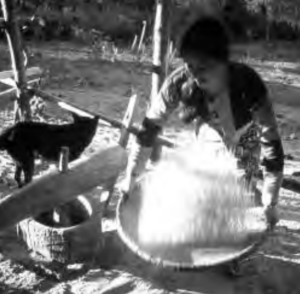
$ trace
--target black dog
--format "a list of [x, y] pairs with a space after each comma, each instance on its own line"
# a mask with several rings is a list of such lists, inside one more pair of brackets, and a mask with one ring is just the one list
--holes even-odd
[[[49, 161], [58, 161], [62, 147], [69, 147], [69, 161], [72, 161], [78, 158], [87, 146], [91, 143], [96, 131], [98, 123], [98, 117], [91, 118], [76, 116], [78, 115], [73, 114], [74, 123], [58, 125], [36, 122], [20, 122], [4, 131], [0, 136], [0, 150], [6, 150], [14, 160], [16, 164], [15, 179], [19, 187], [31, 182], [34, 172], [34, 160], [36, 154]], [[24, 174], [24, 184], [21, 180], [22, 170]]]

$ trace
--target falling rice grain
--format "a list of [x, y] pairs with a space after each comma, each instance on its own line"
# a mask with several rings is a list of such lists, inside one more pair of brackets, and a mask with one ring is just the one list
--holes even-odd
[[204, 150], [199, 154], [194, 147], [188, 150], [180, 150], [161, 160], [154, 170], [144, 175], [142, 186], [142, 204], [139, 217], [139, 225], [138, 230], [139, 242], [145, 246], [153, 247], [160, 246], [170, 246], [215, 247], [227, 245], [233, 245], [247, 241], [250, 232], [262, 229], [257, 218], [249, 215], [250, 208], [253, 208], [252, 192], [235, 171], [235, 159], [229, 152], [218, 155]]

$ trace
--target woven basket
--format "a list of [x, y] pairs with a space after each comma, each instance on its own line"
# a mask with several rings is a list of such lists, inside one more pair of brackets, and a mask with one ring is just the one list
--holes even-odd
[[266, 236], [267, 229], [256, 235], [256, 238], [252, 239], [251, 243], [241, 245], [234, 248], [194, 248], [190, 246], [186, 248], [183, 246], [174, 250], [170, 253], [171, 258], [165, 258], [165, 250], [157, 250], [157, 254], [148, 251], [147, 248], [143, 248], [138, 239], [138, 218], [141, 205], [141, 199], [136, 190], [130, 198], [124, 197], [120, 198], [117, 208], [117, 224], [118, 232], [122, 240], [128, 247], [131, 251], [144, 260], [158, 266], [167, 267], [183, 270], [186, 269], [203, 269], [220, 265], [236, 260], [244, 258], [257, 250], [264, 240]]
[[[156, 181], [162, 181], [162, 188], [150, 186], [158, 183], [154, 181], [146, 183], [148, 190], [145, 194], [143, 183], [147, 182], [147, 173], [141, 181], [141, 185], [134, 190], [129, 198], [120, 198], [117, 209], [117, 221], [119, 234], [129, 248], [143, 259], [155, 264], [179, 268], [196, 268], [216, 266], [242, 257], [252, 252], [263, 240], [267, 229], [267, 225], [263, 216], [262, 209], [252, 206], [242, 197], [229, 197], [232, 190], [238, 196], [240, 191], [246, 195], [247, 191], [239, 188], [242, 186], [235, 182], [235, 177], [225, 170], [225, 176], [216, 169], [208, 167], [204, 173], [194, 171], [194, 165], [189, 165], [187, 169], [180, 160], [174, 165], [176, 170], [172, 170], [172, 165], [161, 165], [155, 172]], [[246, 220], [245, 224], [251, 225], [230, 231], [226, 225], [226, 217], [232, 221], [238, 220], [241, 213]], [[209, 226], [210, 223], [215, 223], [220, 230], [222, 237], [218, 239], [218, 228], [216, 238], [211, 238], [212, 232]], [[230, 206], [218, 195], [212, 200], [214, 193], [224, 195], [231, 201]], [[187, 185], [185, 186], [177, 183], [182, 179]], [[216, 211], [224, 216], [216, 215], [215, 210]], [[238, 238], [233, 238], [236, 231]], [[169, 176], [168, 173], [173, 173], [174, 177]], [[193, 175], [189, 175], [190, 168]], [[222, 188], [216, 189], [218, 185]], [[208, 223], [205, 218], [209, 218]]]

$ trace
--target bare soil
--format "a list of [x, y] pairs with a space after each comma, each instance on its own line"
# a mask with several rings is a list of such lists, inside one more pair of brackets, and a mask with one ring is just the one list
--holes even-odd
[[[65, 267], [54, 263], [49, 266], [42, 262], [17, 238], [14, 227], [0, 233], [0, 293], [62, 293], [66, 294], [119, 293], [182, 293], [229, 294], [233, 293], [250, 294], [271, 293], [285, 294], [300, 293], [300, 285], [298, 281], [300, 274], [300, 196], [295, 193], [282, 189], [280, 200], [281, 220], [274, 234], [262, 245], [260, 249], [241, 265], [243, 275], [239, 278], [231, 278], [218, 268], [203, 272], [176, 272], [169, 269], [162, 269], [146, 263], [131, 253], [119, 239], [115, 230], [114, 209], [118, 197], [117, 192], [111, 206], [111, 216], [103, 219], [104, 234], [98, 238], [105, 238], [105, 246], [95, 258], [93, 262]], [[99, 56], [86, 48], [68, 44], [51, 44], [30, 48], [35, 56], [30, 60], [32, 65], [39, 65], [44, 71], [44, 78], [42, 82], [42, 88], [90, 110], [102, 112], [111, 117], [122, 119], [133, 87], [139, 95], [139, 111], [136, 121], [142, 118], [150, 91], [151, 77], [147, 65], [147, 59], [128, 58], [127, 54]], [[274, 105], [284, 144], [285, 153], [290, 156], [286, 159], [285, 175], [300, 171], [300, 75], [300, 56], [293, 53], [293, 60], [288, 59], [291, 55], [289, 46], [280, 49], [280, 58], [275, 53], [271, 56], [266, 48], [253, 45], [247, 52], [246, 62], [253, 65], [261, 74], [268, 84]], [[0, 188], [1, 198], [10, 194], [17, 188], [13, 179], [14, 167], [10, 157], [4, 152], [0, 152]], [[100, 124], [97, 133], [92, 143], [85, 152], [87, 156], [102, 144], [117, 141], [119, 134], [118, 130]], [[192, 127], [183, 127], [174, 117], [165, 131], [165, 135], [174, 140], [188, 143], [191, 137]], [[0, 112], [1, 130], [12, 124], [12, 104], [0, 99]], [[46, 110], [52, 118], [49, 122], [60, 122], [69, 118], [64, 112], [49, 104]], [[1, 70], [9, 70], [8, 54], [3, 45], [1, 49]], [[89, 193], [91, 197], [101, 197], [102, 191], [99, 187]], [[38, 165], [37, 175], [45, 171], [48, 166]], [[285, 57], [288, 62], [282, 62]], [[245, 46], [241, 50], [246, 51]]]

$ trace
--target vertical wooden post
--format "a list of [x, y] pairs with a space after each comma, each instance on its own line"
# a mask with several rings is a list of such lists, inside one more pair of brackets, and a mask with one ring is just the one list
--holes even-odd
[[62, 147], [61, 150], [59, 161], [59, 165], [58, 167], [59, 171], [63, 173], [68, 171], [69, 157], [69, 148], [67, 147]]
[[[165, 77], [166, 71], [166, 59], [168, 46], [169, 36], [169, 16], [171, 5], [171, 0], [156, 0], [156, 13], [154, 26], [153, 39], [153, 67], [152, 82], [151, 99], [150, 104], [156, 98]], [[153, 163], [158, 161], [160, 157], [162, 150], [162, 145], [155, 145], [152, 152], [150, 159]]]
[[26, 79], [23, 50], [21, 37], [21, 33], [18, 25], [18, 21], [15, 12], [15, 0], [1, 0], [1, 6], [5, 23], [5, 30], [10, 53], [11, 57], [11, 63], [17, 90], [17, 99], [15, 103], [15, 121], [24, 120], [29, 120], [31, 117], [29, 102], [30, 97], [27, 93], [26, 89], [27, 85], [27, 79]]
[[261, 13], [263, 18], [264, 25], [265, 37], [266, 42], [268, 42], [270, 39], [270, 31], [269, 18], [270, 10], [267, 3], [265, 2], [263, 2], [260, 6]]
[[140, 52], [142, 48], [143, 43], [145, 35], [147, 23], [146, 21], [143, 21], [143, 26], [141, 34], [138, 48], [138, 52]]
[[132, 51], [134, 51], [137, 43], [138, 37], [139, 36], [135, 35], [131, 48]]

